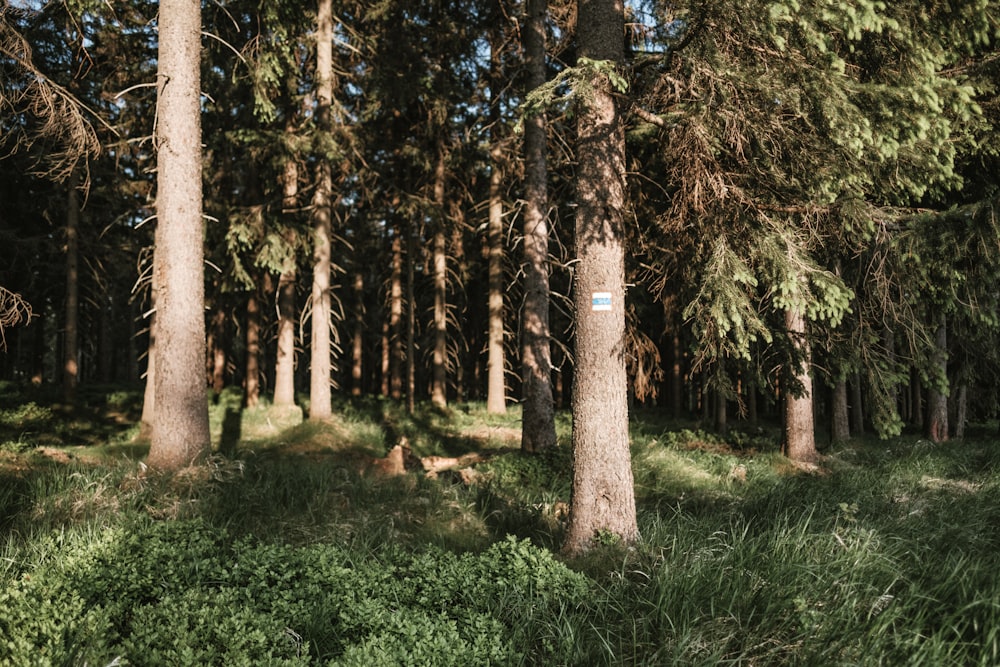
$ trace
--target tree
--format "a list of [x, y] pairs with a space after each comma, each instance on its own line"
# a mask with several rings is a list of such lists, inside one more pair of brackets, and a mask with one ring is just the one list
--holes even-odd
[[570, 521], [564, 550], [575, 555], [589, 550], [598, 536], [607, 533], [627, 543], [637, 540], [638, 534], [629, 441], [625, 354], [625, 250], [624, 241], [625, 185], [624, 126], [612, 87], [624, 55], [624, 15], [621, 0], [580, 0], [577, 31], [580, 66], [585, 73], [577, 91], [577, 165], [576, 263], [574, 289], [575, 321], [575, 360], [573, 401], [573, 481]]
[[157, 90], [158, 112], [157, 137], [157, 221], [154, 262], [157, 285], [155, 411], [148, 463], [151, 467], [171, 472], [200, 460], [210, 449], [208, 410], [204, 369], [206, 350], [204, 311], [202, 186], [201, 173], [200, 76], [201, 9], [199, 0], [164, 0], [160, 3]]
[[[551, 359], [549, 322], [548, 213], [546, 115], [541, 108], [524, 120], [525, 189], [523, 269], [524, 277], [524, 301], [521, 329], [522, 392], [523, 396], [521, 449], [528, 452], [541, 451], [556, 444], [551, 373]], [[537, 89], [546, 82], [545, 45], [547, 0], [527, 0], [525, 7], [526, 21], [522, 32], [528, 91]]]
[[[320, 155], [317, 165], [317, 179], [313, 202], [313, 280], [311, 301], [312, 321], [309, 418], [313, 420], [326, 419], [332, 416], [331, 391], [331, 295], [330, 291], [332, 239], [332, 169], [329, 155]], [[317, 127], [322, 139], [327, 139], [332, 128], [333, 70], [332, 44], [333, 34], [332, 0], [319, 0], [317, 19], [317, 106], [316, 111]]]

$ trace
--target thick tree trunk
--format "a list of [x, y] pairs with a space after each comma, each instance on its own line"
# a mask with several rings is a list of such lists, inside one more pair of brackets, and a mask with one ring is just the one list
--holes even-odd
[[433, 322], [434, 332], [432, 360], [432, 374], [431, 401], [436, 407], [443, 408], [447, 406], [447, 288], [448, 284], [447, 267], [447, 251], [444, 224], [445, 166], [445, 151], [442, 145], [438, 151], [434, 185], [434, 201], [436, 209], [436, 219], [433, 232], [432, 251], [434, 298]]
[[[523, 398], [521, 449], [527, 452], [539, 452], [556, 444], [549, 321], [548, 207], [547, 168], [547, 122], [544, 110], [525, 119], [524, 137], [525, 171], [524, 247], [523, 253], [524, 299], [521, 329], [522, 394]], [[548, 0], [529, 0], [526, 4], [526, 23], [523, 34], [529, 91], [546, 82], [545, 50], [545, 23]]]
[[809, 463], [817, 461], [819, 456], [815, 443], [815, 430], [812, 395], [812, 379], [810, 371], [811, 359], [811, 352], [806, 336], [805, 321], [802, 312], [790, 307], [785, 313], [786, 330], [796, 351], [799, 362], [797, 366], [789, 369], [788, 375], [796, 380], [802, 389], [797, 395], [790, 391], [785, 391], [785, 420], [784, 443], [785, 453], [788, 458], [796, 462]]
[[[313, 280], [311, 300], [310, 401], [309, 420], [329, 419], [332, 415], [331, 378], [331, 298], [330, 293], [331, 271], [332, 223], [331, 217], [332, 181], [331, 166], [326, 156], [320, 156], [317, 165], [317, 180], [313, 203]], [[319, 0], [317, 19], [317, 118], [320, 128], [327, 133], [331, 128], [333, 77], [332, 44], [333, 37], [332, 0]]]
[[273, 402], [276, 407], [286, 407], [295, 405], [295, 344], [297, 268], [295, 254], [295, 234], [292, 228], [292, 213], [298, 205], [298, 167], [295, 159], [290, 157], [286, 160], [282, 177], [283, 201], [283, 215], [286, 219], [285, 239], [287, 243], [289, 256], [285, 258], [282, 270], [279, 276], [277, 294], [277, 339], [275, 363], [275, 385]]
[[248, 295], [246, 306], [246, 371], [244, 405], [251, 409], [258, 407], [260, 394], [260, 357], [261, 353], [260, 336], [261, 326], [260, 307], [256, 290], [251, 290]]
[[836, 381], [832, 390], [831, 431], [831, 442], [838, 443], [844, 442], [850, 439], [849, 405], [848, 400], [848, 386], [845, 378], [841, 378]]
[[158, 287], [155, 356], [155, 414], [148, 464], [153, 468], [172, 471], [194, 463], [210, 451], [210, 441], [206, 389], [204, 378], [205, 342], [203, 264], [204, 223], [202, 213], [200, 97], [200, 2], [196, 0], [161, 0], [159, 7], [159, 34], [157, 128], [157, 220], [154, 267]]
[[[576, 245], [578, 262], [575, 270], [576, 362], [573, 385], [573, 483], [570, 522], [564, 548], [569, 555], [589, 551], [598, 536], [607, 535], [628, 544], [638, 538], [629, 438], [625, 354], [625, 319], [624, 228], [625, 152], [623, 123], [606, 76], [592, 74], [593, 91], [578, 100], [577, 135], [577, 180]], [[578, 32], [579, 56], [622, 64], [624, 45], [623, 5], [620, 0], [582, 0], [579, 5]]]
[[79, 376], [79, 326], [79, 234], [80, 212], [77, 188], [78, 176], [74, 169], [67, 183], [66, 240], [66, 285], [63, 372], [63, 397], [68, 404], [75, 402]]
[[[933, 386], [928, 389], [926, 434], [928, 438], [937, 443], [948, 441], [949, 436], [948, 417], [948, 393]], [[941, 315], [937, 324], [935, 340], [934, 363], [938, 370], [941, 378], [947, 378], [947, 324], [945, 316]]]

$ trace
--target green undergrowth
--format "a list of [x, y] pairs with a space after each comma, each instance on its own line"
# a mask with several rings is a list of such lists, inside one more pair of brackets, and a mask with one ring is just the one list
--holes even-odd
[[[275, 412], [268, 404], [247, 411], [233, 392], [212, 402], [212, 427], [218, 450], [204, 466], [165, 479], [142, 469], [143, 450], [121, 434], [93, 447], [38, 445], [31, 434], [48, 420], [45, 402], [3, 403], [1, 418], [26, 429], [23, 445], [0, 452], [0, 664], [32, 665], [992, 665], [1000, 663], [1000, 452], [992, 427], [965, 441], [936, 445], [915, 437], [849, 443], [827, 451], [822, 469], [802, 472], [778, 453], [776, 428], [737, 430], [724, 437], [640, 411], [632, 422], [632, 449], [641, 541], [632, 547], [607, 539], [587, 557], [568, 561], [559, 554], [570, 500], [569, 419], [560, 415], [558, 448], [533, 457], [517, 450], [518, 411], [491, 417], [479, 403], [442, 411], [423, 406], [412, 416], [395, 403], [368, 399], [337, 404], [337, 419], [325, 425], [301, 422], [301, 411]], [[415, 457], [477, 455], [467, 470], [428, 477], [416, 468], [397, 478], [373, 474], [371, 462], [404, 443]]]

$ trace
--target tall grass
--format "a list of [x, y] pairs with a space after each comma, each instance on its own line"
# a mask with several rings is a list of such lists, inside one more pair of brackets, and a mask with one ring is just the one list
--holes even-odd
[[[560, 421], [560, 448], [536, 458], [516, 450], [517, 415], [491, 418], [479, 404], [409, 416], [392, 403], [369, 400], [337, 406], [341, 419], [327, 425], [276, 425], [267, 408], [243, 412], [233, 396], [222, 396], [211, 409], [220, 448], [227, 413], [239, 415], [239, 440], [227, 456], [216, 455], [200, 471], [167, 479], [146, 474], [123, 439], [85, 449], [69, 446], [70, 462], [34, 451], [28, 438], [0, 455], [0, 663], [61, 664], [235, 664], [254, 656], [274, 664], [852, 665], [992, 665], [1000, 663], [1000, 445], [988, 439], [939, 446], [912, 438], [886, 442], [859, 442], [830, 452], [822, 473], [799, 473], [778, 454], [773, 433], [733, 434], [724, 439], [641, 413], [633, 425], [633, 455], [642, 540], [631, 548], [611, 543], [582, 559], [562, 563], [558, 556], [570, 490], [569, 423]], [[472, 484], [447, 476], [432, 480], [414, 472], [395, 478], [378, 477], [365, 465], [404, 439], [418, 456], [484, 453]], [[0, 427], [9, 432], [51, 416], [36, 407], [5, 406]]]

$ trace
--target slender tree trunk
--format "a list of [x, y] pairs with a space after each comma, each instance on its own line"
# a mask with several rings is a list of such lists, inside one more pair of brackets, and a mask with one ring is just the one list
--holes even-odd
[[276, 347], [274, 403], [275, 407], [286, 407], [295, 405], [295, 337], [296, 315], [296, 287], [298, 280], [295, 252], [295, 233], [292, 227], [292, 212], [298, 207], [298, 167], [294, 157], [288, 157], [285, 163], [282, 177], [283, 199], [283, 215], [286, 219], [284, 236], [287, 243], [289, 256], [285, 258], [278, 282], [277, 301], [277, 343]]
[[498, 38], [495, 32], [491, 34], [491, 104], [490, 108], [491, 136], [490, 156], [491, 160], [487, 232], [488, 273], [487, 384], [487, 412], [491, 414], [502, 414], [506, 413], [504, 329], [504, 287], [503, 264], [504, 258], [503, 235], [503, 172], [504, 148], [500, 134], [499, 107], [500, 103], [499, 84], [501, 66], [499, 49], [496, 44]]
[[153, 430], [156, 393], [155, 394], [156, 332], [157, 277], [154, 270], [151, 282], [150, 295], [151, 307], [148, 328], [148, 343], [146, 353], [146, 361], [145, 384], [143, 404], [140, 420], [140, 430], [137, 438], [143, 440], [151, 439]]
[[835, 382], [832, 393], [831, 438], [832, 442], [837, 443], [845, 442], [850, 439], [850, 430], [848, 396], [848, 387], [846, 379], [842, 377]]
[[[522, 266], [524, 275], [524, 297], [521, 350], [523, 387], [522, 432], [522, 451], [537, 452], [556, 445], [550, 340], [548, 247], [549, 241], [548, 218], [547, 119], [543, 110], [525, 119], [524, 142], [525, 164], [524, 253]], [[545, 43], [547, 0], [529, 0], [526, 4], [526, 21], [523, 34], [529, 90], [539, 87], [546, 82]]]
[[671, 402], [671, 413], [674, 419], [679, 419], [683, 411], [683, 370], [682, 363], [683, 355], [679, 331], [675, 330], [671, 337], [671, 362], [670, 382], [671, 394], [670, 398]]
[[256, 289], [249, 291], [246, 306], [246, 373], [244, 403], [246, 407], [252, 409], [258, 407], [260, 394], [260, 358], [261, 352], [260, 337], [261, 325], [260, 306]]
[[[576, 360], [573, 395], [573, 483], [570, 522], [564, 548], [569, 555], [589, 551], [598, 535], [609, 534], [628, 544], [638, 538], [629, 438], [625, 354], [625, 306], [624, 241], [625, 151], [623, 123], [606, 76], [591, 74], [592, 91], [578, 100], [577, 135], [577, 182], [576, 243], [578, 262], [575, 270]], [[624, 12], [621, 0], [580, 0], [578, 28], [579, 56], [606, 61], [621, 65], [624, 51]]]
[[863, 393], [862, 388], [861, 375], [856, 373], [853, 377], [850, 384], [851, 396], [850, 416], [851, 422], [851, 434], [855, 437], [860, 437], [864, 435], [865, 412], [863, 404]]
[[392, 240], [392, 260], [390, 276], [389, 329], [390, 348], [389, 365], [389, 395], [396, 400], [401, 399], [403, 394], [403, 376], [404, 364], [402, 319], [403, 315], [403, 242], [398, 229]]
[[[937, 443], [948, 441], [949, 436], [948, 415], [948, 393], [933, 386], [928, 389], [926, 434], [928, 438]], [[940, 378], [947, 378], [947, 323], [945, 315], [940, 315], [937, 325], [935, 339], [934, 365], [938, 368]]]
[[819, 456], [815, 443], [815, 430], [812, 395], [812, 380], [810, 371], [811, 359], [811, 352], [806, 336], [805, 320], [802, 312], [790, 307], [785, 313], [785, 321], [786, 329], [799, 359], [798, 365], [789, 370], [789, 376], [795, 379], [801, 386], [802, 392], [798, 396], [789, 391], [785, 391], [785, 427], [784, 440], [785, 452], [789, 459], [797, 462], [810, 463], [817, 461]]
[[63, 396], [65, 401], [71, 404], [75, 402], [79, 376], [78, 360], [79, 356], [79, 234], [80, 212], [77, 187], [78, 183], [77, 173], [74, 169], [67, 184], [66, 239], [66, 287], [63, 374]]
[[[331, 388], [331, 298], [330, 294], [332, 231], [331, 210], [332, 188], [332, 170], [327, 156], [320, 156], [317, 165], [317, 181], [313, 204], [313, 280], [311, 300], [312, 314], [309, 418], [314, 421], [332, 417]], [[319, 0], [317, 40], [317, 120], [322, 131], [331, 132], [333, 82], [332, 42], [333, 38], [332, 0]]]
[[208, 338], [208, 346], [211, 353], [209, 359], [209, 382], [215, 394], [221, 393], [225, 385], [226, 351], [225, 331], [226, 327], [226, 313], [223, 306], [219, 304], [212, 316], [210, 332]]
[[154, 266], [159, 293], [157, 297], [154, 425], [148, 461], [150, 467], [172, 471], [194, 463], [210, 451], [210, 440], [206, 391], [204, 378], [205, 340], [203, 264], [204, 223], [202, 213], [200, 94], [200, 62], [201, 12], [199, 0], [161, 0], [159, 7], [159, 36], [157, 120], [157, 219]]
[[351, 371], [352, 383], [351, 392], [353, 396], [360, 396], [362, 392], [363, 370], [363, 342], [365, 309], [364, 308], [364, 278], [361, 271], [356, 271], [354, 278], [355, 308], [355, 319], [352, 340], [352, 356]]
[[434, 183], [434, 201], [436, 209], [436, 219], [433, 233], [432, 254], [434, 289], [434, 306], [433, 317], [434, 335], [432, 365], [431, 401], [436, 407], [443, 408], [447, 405], [447, 253], [444, 223], [445, 170], [445, 147], [439, 146]]
[[407, 239], [406, 268], [407, 273], [406, 294], [407, 322], [406, 351], [406, 402], [408, 414], [413, 414], [415, 410], [416, 376], [415, 352], [416, 346], [415, 339], [416, 335], [415, 298], [415, 268], [417, 244], [412, 232]]
[[722, 389], [715, 389], [715, 431], [721, 435], [726, 435], [728, 432], [728, 426], [727, 401], [725, 393]]
[[110, 383], [115, 379], [116, 375], [114, 336], [112, 329], [112, 321], [115, 315], [111, 297], [106, 294], [99, 297], [98, 316], [98, 380], [103, 383]]
[[955, 417], [954, 430], [953, 434], [956, 439], [964, 439], [968, 412], [968, 386], [964, 381], [957, 386], [955, 400]]

